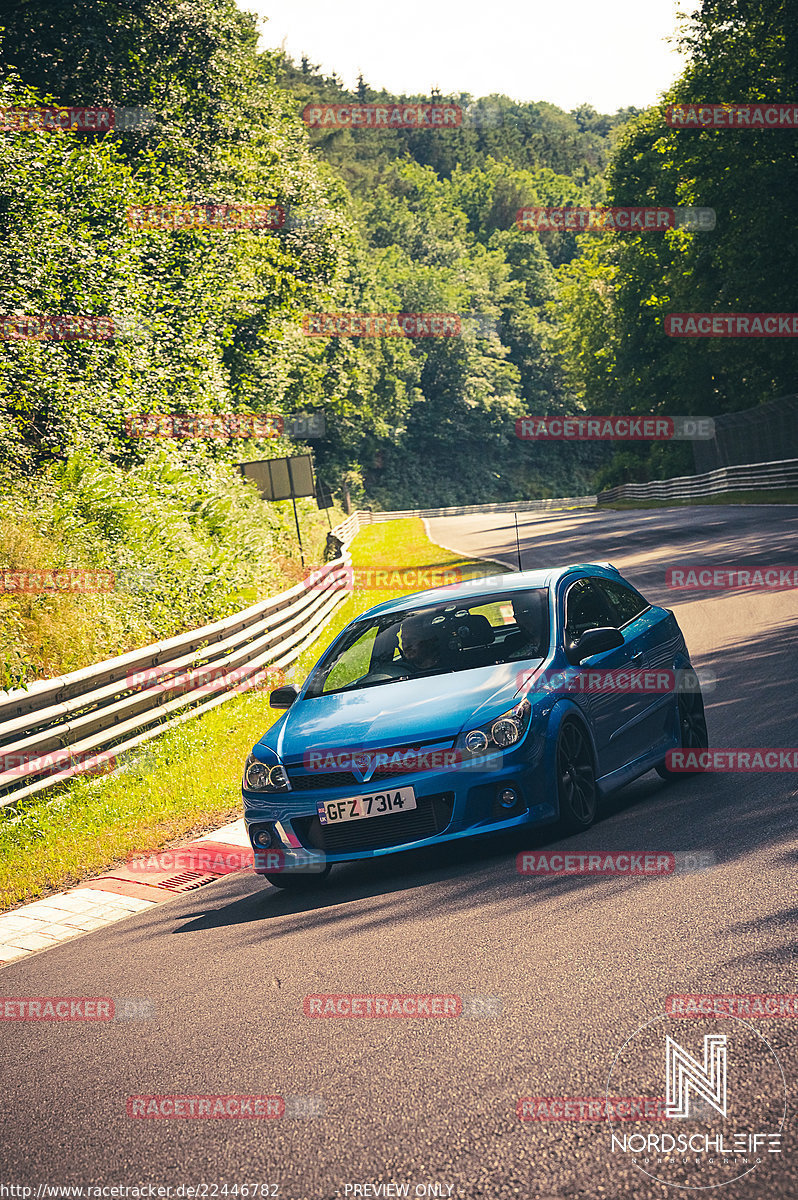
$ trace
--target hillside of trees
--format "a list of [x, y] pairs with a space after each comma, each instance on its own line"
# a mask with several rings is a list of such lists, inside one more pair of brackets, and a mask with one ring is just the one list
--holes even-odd
[[[158, 116], [150, 130], [106, 133], [23, 131], [0, 140], [3, 192], [1, 257], [5, 312], [111, 314], [131, 332], [110, 342], [5, 342], [0, 351], [0, 454], [7, 465], [39, 471], [81, 449], [132, 469], [153, 447], [125, 436], [125, 418], [140, 412], [325, 412], [329, 436], [313, 446], [319, 476], [335, 493], [387, 507], [470, 502], [584, 491], [607, 449], [547, 447], [532, 453], [514, 437], [514, 419], [527, 411], [563, 411], [573, 404], [554, 345], [556, 268], [578, 250], [570, 234], [549, 246], [513, 227], [516, 208], [532, 203], [588, 203], [604, 196], [603, 174], [626, 113], [604, 118], [586, 106], [569, 115], [550, 105], [457, 97], [475, 125], [455, 131], [315, 134], [300, 118], [306, 101], [346, 97], [340, 85], [274, 51], [258, 51], [256, 22], [228, 0], [93, 5], [62, 3], [13, 5], [2, 35], [2, 106], [67, 105], [145, 107]], [[492, 317], [499, 336], [446, 339], [310, 339], [300, 332], [304, 312], [337, 311], [443, 311]], [[276, 202], [295, 219], [269, 232], [149, 231], [129, 227], [126, 214], [131, 205]], [[282, 439], [265, 443], [231, 441], [175, 445], [177, 456], [232, 460], [279, 456], [295, 447]], [[360, 98], [386, 98], [362, 84]]]
[[[105, 133], [22, 131], [1, 137], [0, 265], [6, 313], [88, 313], [113, 316], [128, 332], [110, 342], [5, 341], [0, 348], [0, 462], [37, 471], [81, 449], [131, 468], [153, 448], [125, 436], [124, 418], [138, 412], [325, 412], [329, 436], [313, 446], [319, 475], [334, 492], [387, 507], [488, 501], [581, 491], [607, 480], [690, 466], [689, 447], [642, 446], [616, 455], [597, 445], [531, 446], [517, 443], [513, 421], [520, 414], [569, 411], [714, 413], [745, 407], [794, 389], [795, 349], [791, 340], [668, 340], [661, 320], [666, 311], [795, 311], [793, 199], [798, 168], [789, 132], [674, 130], [665, 122], [665, 103], [700, 98], [790, 100], [798, 72], [796, 28], [785, 2], [705, 0], [683, 34], [691, 65], [661, 106], [606, 116], [585, 105], [568, 114], [545, 102], [518, 104], [505, 97], [445, 97], [465, 110], [463, 127], [453, 130], [309, 130], [300, 116], [307, 102], [437, 101], [442, 97], [392, 97], [361, 80], [352, 94], [305, 59], [297, 65], [279, 51], [259, 50], [256, 19], [226, 0], [35, 3], [13, 0], [2, 30], [1, 106], [66, 105], [146, 107], [157, 117], [149, 130]], [[513, 227], [520, 206], [602, 203], [713, 206], [719, 219], [714, 233], [537, 234]], [[497, 336], [425, 339], [306, 338], [300, 329], [304, 312], [450, 311], [493, 318]], [[132, 229], [125, 215], [131, 204], [280, 203], [294, 218], [283, 228], [265, 232]], [[182, 444], [175, 454], [231, 460], [282, 455], [294, 447], [285, 440]]]

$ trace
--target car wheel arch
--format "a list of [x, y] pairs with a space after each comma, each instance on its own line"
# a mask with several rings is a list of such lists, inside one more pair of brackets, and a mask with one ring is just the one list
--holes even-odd
[[[593, 733], [588, 719], [585, 714], [574, 701], [569, 698], [561, 698], [554, 704], [549, 718], [550, 722], [547, 735], [553, 758], [556, 753], [556, 747], [560, 729], [563, 723], [568, 719], [573, 720], [579, 724], [589, 743], [597, 785], [599, 778], [598, 768], [599, 764], [597, 750]], [[552, 725], [552, 717], [555, 723]]]

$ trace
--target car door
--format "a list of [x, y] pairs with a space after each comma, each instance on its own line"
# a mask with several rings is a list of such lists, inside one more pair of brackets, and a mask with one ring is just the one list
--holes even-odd
[[640, 726], [651, 697], [616, 686], [618, 672], [625, 674], [628, 668], [643, 665], [643, 650], [640, 633], [633, 621], [621, 627], [619, 615], [601, 585], [604, 581], [597, 577], [582, 577], [568, 583], [565, 593], [563, 625], [565, 642], [577, 638], [587, 629], [607, 626], [620, 629], [624, 639], [623, 645], [590, 658], [573, 670], [575, 675], [568, 689], [571, 697], [587, 714], [592, 724], [599, 758], [599, 775], [607, 775], [642, 754]]
[[673, 695], [663, 686], [678, 653], [684, 650], [684, 642], [673, 615], [666, 610], [650, 605], [637, 591], [621, 580], [602, 578], [595, 581], [606, 596], [615, 614], [616, 624], [628, 642], [636, 647], [629, 664], [636, 670], [644, 669], [652, 680], [656, 679], [663, 684], [661, 689], [646, 694], [636, 729], [634, 740], [638, 748], [636, 756], [669, 739], [672, 727]]

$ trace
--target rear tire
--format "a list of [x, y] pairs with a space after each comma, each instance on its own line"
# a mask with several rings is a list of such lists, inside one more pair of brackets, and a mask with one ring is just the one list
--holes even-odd
[[[677, 709], [679, 724], [681, 749], [699, 751], [708, 748], [708, 735], [702, 695], [699, 690], [679, 692], [677, 700]], [[655, 768], [661, 779], [671, 781], [682, 778], [686, 775], [701, 773], [701, 767], [688, 771], [671, 771], [665, 761]]]
[[556, 753], [556, 767], [559, 807], [559, 826], [564, 833], [577, 833], [588, 829], [594, 822], [597, 811], [597, 793], [592, 750], [588, 737], [582, 726], [576, 720], [565, 718], [559, 732]]
[[275, 887], [285, 890], [298, 891], [308, 891], [326, 879], [331, 870], [331, 865], [327, 865], [322, 872], [292, 873], [264, 873], [264, 878]]

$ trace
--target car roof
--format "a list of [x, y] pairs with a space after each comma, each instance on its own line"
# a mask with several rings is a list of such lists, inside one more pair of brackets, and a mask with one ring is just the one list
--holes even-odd
[[404, 595], [372, 607], [357, 617], [358, 622], [364, 618], [414, 608], [434, 607], [443, 603], [474, 598], [492, 593], [502, 593], [552, 587], [560, 578], [571, 573], [580, 572], [606, 576], [610, 578], [620, 578], [620, 572], [608, 562], [583, 563], [564, 566], [470, 578], [460, 583], [447, 585]]

